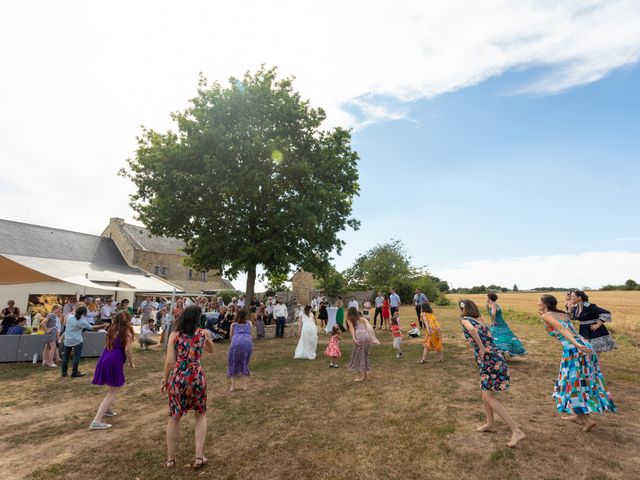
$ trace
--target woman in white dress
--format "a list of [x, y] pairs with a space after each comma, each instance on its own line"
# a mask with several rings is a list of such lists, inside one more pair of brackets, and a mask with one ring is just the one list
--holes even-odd
[[311, 314], [311, 306], [306, 305], [299, 321], [299, 332], [300, 338], [294, 356], [295, 359], [307, 359], [312, 360], [316, 358], [316, 353], [318, 338], [318, 332], [315, 320]]

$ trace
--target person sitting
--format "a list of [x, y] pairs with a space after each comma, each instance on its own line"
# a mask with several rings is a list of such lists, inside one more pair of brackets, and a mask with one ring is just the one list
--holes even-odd
[[21, 335], [25, 333], [25, 326], [27, 321], [25, 317], [19, 317], [14, 325], [9, 328], [7, 334], [10, 335]]
[[411, 338], [419, 338], [421, 335], [420, 331], [415, 322], [413, 322], [409, 325], [412, 327], [410, 331], [408, 332], [408, 336]]
[[139, 336], [139, 342], [141, 349], [148, 350], [150, 346], [158, 344], [158, 341], [152, 338], [155, 333], [154, 322], [153, 318], [149, 318], [146, 324], [141, 327], [141, 332]]

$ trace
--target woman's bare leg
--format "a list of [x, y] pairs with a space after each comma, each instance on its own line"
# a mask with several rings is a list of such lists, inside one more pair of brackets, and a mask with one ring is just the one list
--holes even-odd
[[506, 445], [511, 448], [515, 447], [519, 441], [525, 438], [525, 435], [504, 407], [494, 396], [490, 391], [483, 391], [482, 395], [488, 406], [493, 412], [502, 418], [512, 431], [512, 436], [510, 440]]
[[[167, 452], [167, 459], [175, 459], [180, 429], [180, 419], [174, 418], [172, 417], [168, 420], [166, 432]], [[205, 430], [206, 433], [206, 427]]]
[[580, 421], [576, 422], [582, 425], [583, 425], [583, 431], [588, 433], [589, 432], [597, 425], [595, 421], [591, 418], [589, 414], [578, 414], [578, 420]]
[[493, 411], [486, 400], [485, 396], [483, 391], [482, 397], [482, 401], [486, 416], [486, 423], [483, 425], [477, 428], [477, 432], [495, 432], [495, 419]]
[[195, 436], [195, 458], [205, 458], [203, 452], [207, 429], [207, 420], [206, 413], [201, 413], [195, 412], [195, 426], [194, 430]]
[[109, 386], [106, 394], [97, 411], [96, 415], [92, 421], [102, 423], [104, 415], [112, 406], [115, 401], [118, 392], [121, 387], [113, 387]]

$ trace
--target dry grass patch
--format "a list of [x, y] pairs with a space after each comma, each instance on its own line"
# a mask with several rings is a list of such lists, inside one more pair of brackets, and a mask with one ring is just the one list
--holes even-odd
[[[404, 342], [405, 358], [396, 361], [388, 332], [379, 335], [383, 344], [372, 349], [373, 376], [369, 382], [355, 383], [345, 368], [351, 349], [347, 336], [343, 337], [341, 369], [330, 369], [324, 357], [313, 361], [292, 360], [296, 339], [256, 341], [250, 391], [229, 393], [225, 373], [227, 345], [217, 345], [214, 353], [206, 358], [205, 367], [209, 384], [207, 454], [211, 462], [201, 471], [193, 471], [193, 418], [184, 420], [176, 471], [164, 470], [164, 432], [167, 410], [166, 399], [157, 390], [162, 366], [162, 351], [136, 352], [137, 370], [127, 370], [127, 381], [115, 408], [122, 414], [114, 418], [112, 431], [91, 432], [86, 429], [105, 391], [90, 384], [90, 378], [61, 380], [56, 373], [33, 365], [0, 365], [0, 449], [0, 468], [12, 478], [50, 479], [55, 478], [173, 479], [200, 478], [246, 479], [390, 479], [427, 479], [494, 478], [517, 479], [619, 479], [640, 478], [637, 446], [640, 442], [640, 413], [638, 406], [640, 383], [637, 373], [640, 351], [628, 344], [603, 357], [604, 369], [621, 414], [599, 418], [599, 425], [589, 436], [559, 419], [550, 396], [559, 364], [559, 346], [538, 323], [516, 318], [511, 325], [529, 350], [529, 357], [510, 361], [512, 384], [510, 393], [499, 395], [529, 436], [517, 450], [504, 447], [510, 432], [501, 422], [497, 434], [475, 434], [475, 427], [483, 422], [477, 369], [462, 337], [455, 308], [437, 309], [444, 327], [445, 363], [439, 363], [431, 356], [426, 365], [420, 365], [421, 343], [413, 340]], [[403, 308], [403, 324], [414, 318], [411, 307]], [[318, 350], [321, 354], [330, 337], [321, 333]], [[83, 370], [93, 371], [94, 360], [84, 362]]]

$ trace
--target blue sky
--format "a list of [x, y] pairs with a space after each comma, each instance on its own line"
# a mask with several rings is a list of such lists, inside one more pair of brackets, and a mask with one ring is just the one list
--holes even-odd
[[116, 173], [134, 153], [141, 124], [162, 132], [173, 127], [169, 113], [186, 107], [196, 92], [199, 72], [219, 83], [265, 64], [278, 67], [282, 76], [295, 76], [295, 88], [314, 105], [327, 111], [326, 127], [354, 127], [354, 147], [361, 154], [360, 173], [361, 196], [354, 201], [354, 216], [362, 221], [361, 231], [341, 233], [348, 244], [336, 263], [341, 270], [375, 244], [399, 237], [417, 265], [429, 265], [433, 273], [457, 286], [492, 283], [528, 287], [542, 285], [598, 286], [640, 277], [640, 228], [636, 219], [640, 118], [640, 3], [636, 0], [547, 1], [543, 0], [453, 0], [446, 2], [339, 0], [296, 2], [285, 0], [229, 2], [152, 0], [64, 1], [35, 0], [0, 4], [0, 60], [4, 68], [0, 81], [0, 162], [0, 217], [100, 235], [111, 216], [137, 222], [127, 200], [134, 187]]
[[355, 201], [354, 215], [364, 223], [360, 231], [346, 233], [347, 246], [339, 265], [370, 247], [372, 240], [381, 241], [394, 237], [402, 239], [417, 264], [438, 265], [536, 255], [568, 255], [591, 251], [612, 250], [640, 251], [640, 225], [637, 212], [640, 199], [640, 70], [636, 67], [619, 70], [599, 81], [552, 95], [517, 93], [520, 87], [540, 73], [532, 71], [505, 74], [469, 88], [412, 103], [406, 119], [369, 126], [354, 133], [354, 142], [361, 156], [360, 171], [361, 197]]

